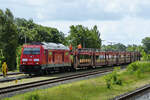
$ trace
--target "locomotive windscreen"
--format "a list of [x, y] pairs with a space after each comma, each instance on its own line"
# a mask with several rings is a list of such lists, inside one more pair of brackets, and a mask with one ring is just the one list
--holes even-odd
[[31, 54], [35, 55], [40, 54], [40, 48], [24, 48], [23, 53], [24, 54]]

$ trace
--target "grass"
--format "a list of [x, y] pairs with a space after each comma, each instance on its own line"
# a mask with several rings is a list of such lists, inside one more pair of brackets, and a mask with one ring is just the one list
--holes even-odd
[[[17, 95], [13, 97], [9, 98], [5, 98], [4, 100], [107, 100], [116, 96], [122, 94], [126, 92], [131, 91], [146, 84], [148, 84], [150, 83], [150, 79], [149, 74], [150, 76], [150, 71], [146, 71], [142, 72], [141, 71], [142, 75], [141, 77], [137, 77], [137, 76], [136, 72], [130, 73], [127, 71], [122, 71], [118, 73], [120, 78], [122, 79], [122, 85], [118, 85], [112, 84], [112, 87], [109, 89], [107, 88], [105, 80], [105, 76], [99, 77], [93, 79], [85, 80], [80, 81], [67, 84], [65, 84], [58, 86], [46, 89], [37, 90], [32, 92], [24, 93], [26, 94]], [[144, 62], [144, 65], [142, 63], [142, 66], [146, 65], [147, 67], [147, 64], [150, 68], [150, 62]], [[140, 63], [139, 66], [141, 63], [140, 61]]]

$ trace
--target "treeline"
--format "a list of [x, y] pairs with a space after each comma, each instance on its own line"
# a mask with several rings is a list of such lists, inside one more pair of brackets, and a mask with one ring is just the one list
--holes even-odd
[[129, 52], [135, 51], [139, 51], [140, 52], [144, 49], [142, 45], [134, 45], [136, 44], [131, 45], [127, 45], [127, 46], [121, 43], [115, 43], [117, 44], [114, 44], [110, 45], [112, 44], [108, 45], [102, 45], [101, 50], [104, 51], [131, 51]]
[[119, 43], [111, 45], [112, 44], [108, 45], [102, 45], [101, 50], [104, 51], [132, 51], [130, 52], [134, 51], [145, 52], [148, 56], [150, 53], [150, 37], [144, 37], [146, 38], [142, 39], [142, 45], [134, 45], [136, 44], [126, 46], [123, 44]]

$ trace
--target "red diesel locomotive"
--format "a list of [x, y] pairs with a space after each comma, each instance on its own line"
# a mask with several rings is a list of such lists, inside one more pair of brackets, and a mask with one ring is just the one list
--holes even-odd
[[69, 66], [69, 67], [71, 66], [71, 62], [69, 48], [68, 48], [61, 44], [49, 43], [43, 43], [39, 44], [25, 45], [24, 45], [22, 49], [20, 70], [22, 72], [31, 74], [30, 73], [38, 74], [37, 73], [47, 72], [51, 70], [55, 70], [61, 68], [65, 68]]
[[71, 51], [73, 50], [71, 50], [67, 47], [61, 44], [51, 43], [47, 43], [43, 42], [41, 43], [34, 43], [29, 45], [25, 45], [23, 46], [21, 56], [20, 71], [25, 73], [28, 74], [32, 74], [47, 73], [58, 70], [60, 71], [61, 70], [65, 71], [66, 70], [73, 70], [90, 67], [96, 68], [95, 67], [118, 65], [130, 63], [137, 60], [140, 60], [140, 53], [138, 52], [113, 52], [107, 51], [109, 52], [101, 51], [98, 49], [88, 49], [82, 48]]

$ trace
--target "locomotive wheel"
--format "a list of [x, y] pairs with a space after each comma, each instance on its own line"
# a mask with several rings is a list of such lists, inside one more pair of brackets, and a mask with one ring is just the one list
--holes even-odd
[[68, 68], [68, 71], [71, 72], [72, 70], [72, 68]]
[[74, 68], [71, 68], [72, 73], [73, 72], [74, 72], [78, 71]]
[[39, 74], [41, 75], [44, 75], [44, 71], [42, 70], [41, 69]]
[[49, 74], [47, 69], [45, 70], [44, 71], [44, 75], [48, 75]]
[[65, 72], [65, 67], [63, 67], [61, 68], [60, 66], [59, 71], [60, 72]]
[[93, 66], [90, 68], [94, 69], [97, 67]]
[[31, 72], [29, 75], [30, 76], [32, 76]]

